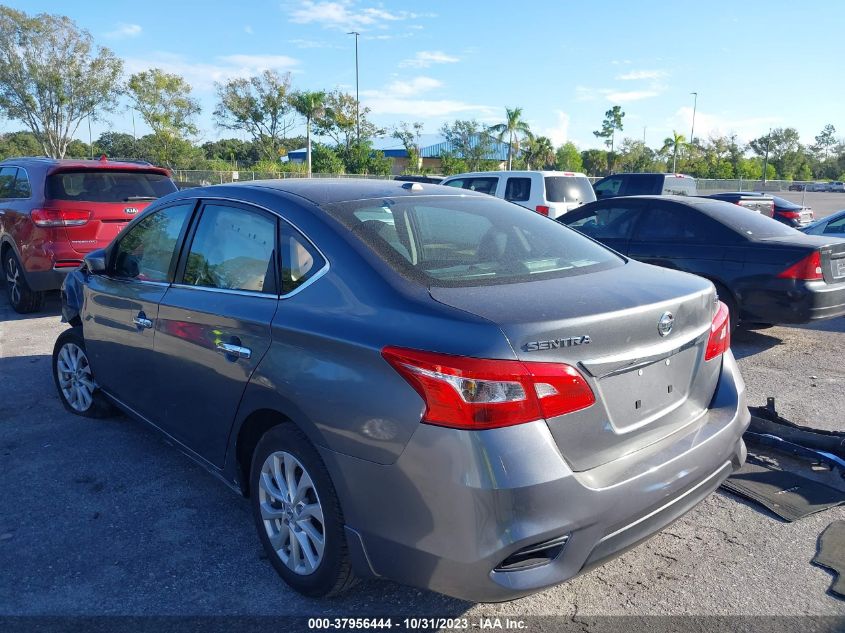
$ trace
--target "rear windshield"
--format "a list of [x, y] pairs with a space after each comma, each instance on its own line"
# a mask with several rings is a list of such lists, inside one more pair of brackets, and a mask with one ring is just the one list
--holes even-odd
[[583, 203], [595, 201], [595, 194], [589, 180], [585, 177], [550, 176], [545, 178], [546, 192], [546, 199], [550, 202], [570, 202], [577, 201]]
[[666, 176], [664, 181], [663, 190], [663, 194], [678, 195], [687, 195], [692, 196], [696, 195], [697, 189], [695, 180], [691, 178], [683, 178], [672, 176]]
[[799, 210], [803, 208], [799, 205], [780, 197], [772, 196], [775, 204], [783, 210]]
[[724, 225], [747, 238], [752, 239], [758, 239], [795, 236], [798, 231], [780, 222], [751, 209], [725, 202], [714, 202], [698, 205], [697, 207]]
[[326, 211], [346, 226], [379, 257], [400, 273], [430, 287], [444, 287], [494, 285], [583, 274], [624, 265], [624, 260], [610, 251], [553, 220], [496, 198], [453, 196], [415, 196], [399, 198], [359, 201], [326, 205]]
[[77, 170], [79, 171], [60, 172], [47, 176], [47, 199], [94, 202], [126, 202], [152, 200], [176, 191], [176, 187], [170, 178], [161, 174], [138, 171], [94, 170]]

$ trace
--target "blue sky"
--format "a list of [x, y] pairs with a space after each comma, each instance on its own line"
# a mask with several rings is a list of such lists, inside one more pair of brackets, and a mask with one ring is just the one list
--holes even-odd
[[[372, 120], [386, 128], [400, 121], [423, 121], [426, 133], [435, 133], [444, 121], [472, 117], [488, 125], [502, 120], [505, 107], [521, 106], [534, 132], [549, 135], [557, 145], [569, 140], [584, 148], [600, 146], [591, 131], [599, 129], [605, 110], [619, 104], [626, 113], [623, 136], [639, 138], [656, 147], [674, 129], [690, 137], [694, 91], [699, 94], [694, 136], [735, 132], [745, 141], [778, 126], [796, 126], [805, 142], [811, 142], [825, 123], [832, 123], [845, 136], [845, 85], [840, 76], [845, 2], [812, 2], [800, 5], [778, 0], [751, 2], [665, 2], [606, 0], [601, 3], [557, 1], [405, 1], [323, 0], [226, 2], [189, 0], [164, 2], [5, 0], [6, 4], [27, 11], [67, 14], [125, 60], [127, 73], [155, 66], [185, 76], [204, 108], [199, 120], [202, 140], [233, 135], [214, 126], [214, 80], [251, 75], [268, 67], [291, 72], [294, 88], [355, 90], [354, 39], [345, 32], [359, 30], [361, 101], [373, 110]], [[131, 113], [125, 108], [93, 125], [93, 137], [107, 129], [132, 133]], [[17, 122], [0, 121], [2, 130], [21, 129]], [[87, 141], [88, 127], [83, 125], [76, 136]], [[146, 129], [136, 121], [139, 135]]]

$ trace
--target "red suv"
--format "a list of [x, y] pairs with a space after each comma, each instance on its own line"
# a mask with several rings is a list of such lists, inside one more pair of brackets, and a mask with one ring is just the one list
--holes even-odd
[[15, 158], [0, 162], [0, 255], [10, 303], [18, 313], [36, 312], [42, 307], [45, 291], [59, 289], [66, 273], [80, 265], [85, 254], [108, 245], [121, 229], [152, 201], [178, 190], [167, 170], [145, 163], [115, 162], [105, 160], [63, 160], [44, 158]]

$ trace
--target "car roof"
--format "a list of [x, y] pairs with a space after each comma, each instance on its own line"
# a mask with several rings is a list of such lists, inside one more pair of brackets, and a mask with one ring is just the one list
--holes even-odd
[[0, 161], [0, 165], [36, 165], [51, 168], [94, 168], [104, 169], [153, 170], [165, 172], [165, 168], [157, 167], [145, 161], [97, 159], [96, 160], [71, 158], [72, 159], [58, 159], [46, 157], [11, 157]]
[[198, 196], [207, 195], [206, 192], [213, 191], [218, 187], [226, 187], [229, 192], [241, 188], [292, 194], [318, 205], [322, 205], [359, 200], [425, 195], [462, 196], [468, 195], [486, 196], [486, 194], [436, 184], [398, 181], [389, 179], [333, 178], [320, 179], [298, 178], [249, 181], [224, 185], [215, 185], [197, 190], [183, 190], [196, 192]]
[[570, 171], [544, 170], [494, 170], [490, 171], [468, 172], [450, 175], [444, 178], [444, 180], [460, 177], [493, 177], [508, 176], [523, 177], [536, 174], [545, 177], [552, 177], [556, 176], [567, 177], [586, 177], [585, 173]]

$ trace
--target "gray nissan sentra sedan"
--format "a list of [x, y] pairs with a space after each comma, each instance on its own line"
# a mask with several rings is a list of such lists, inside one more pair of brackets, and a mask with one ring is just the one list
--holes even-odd
[[746, 457], [741, 436], [749, 421], [743, 382], [729, 347], [728, 313], [708, 280], [631, 261], [548, 218], [496, 198], [434, 185], [389, 181], [303, 180], [259, 182], [185, 190], [162, 198], [129, 224], [107, 249], [91, 253], [63, 287], [63, 315], [71, 326], [56, 341], [53, 366], [60, 397], [70, 412], [100, 418], [118, 409], [153, 426], [227, 484], [250, 497], [260, 539], [278, 573], [295, 589], [310, 596], [330, 595], [349, 586], [356, 577], [382, 577], [475, 601], [511, 600], [571, 578], [660, 530], [708, 496]]

